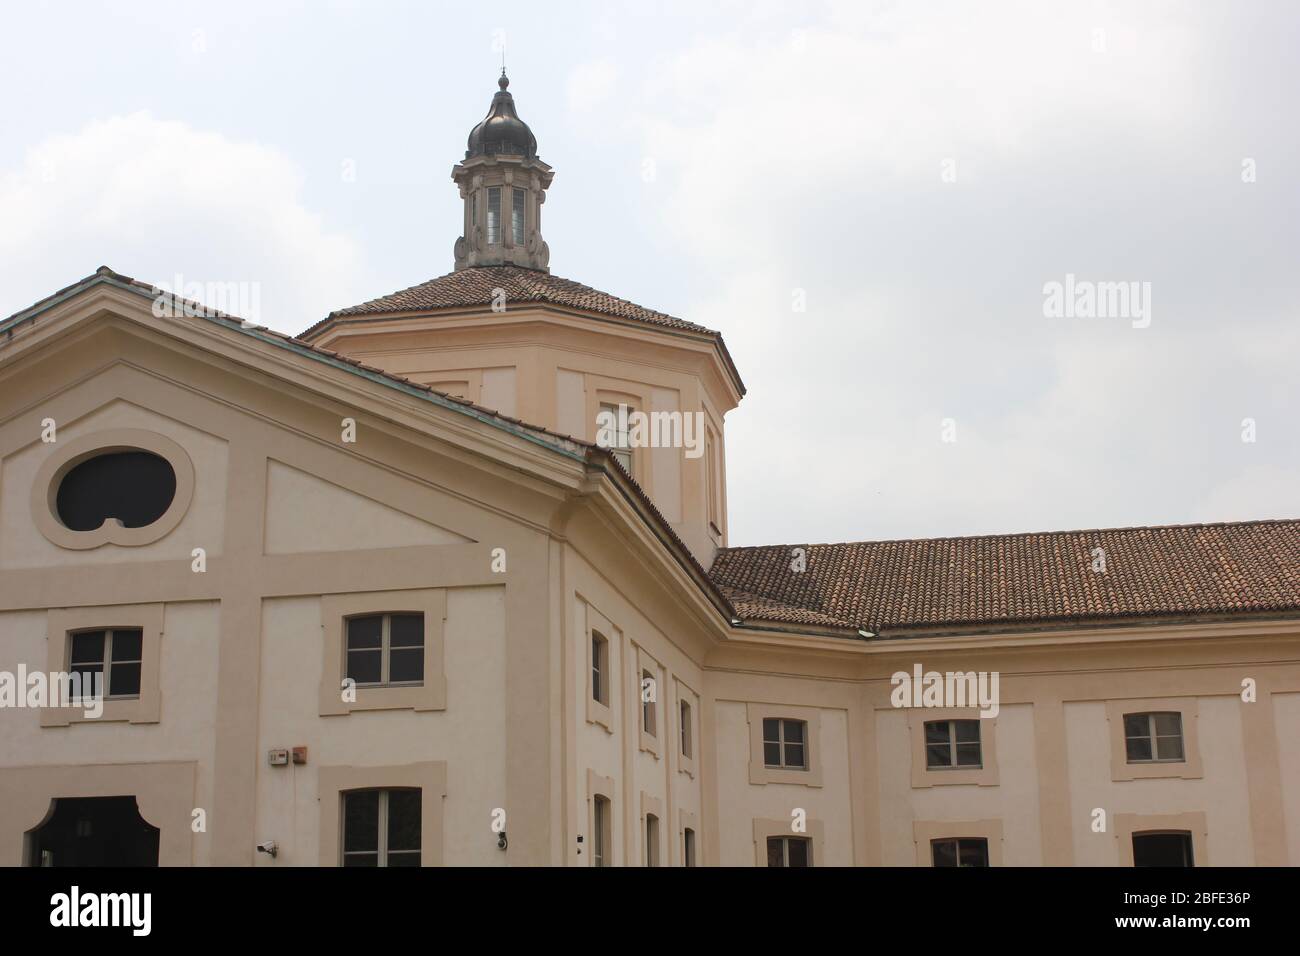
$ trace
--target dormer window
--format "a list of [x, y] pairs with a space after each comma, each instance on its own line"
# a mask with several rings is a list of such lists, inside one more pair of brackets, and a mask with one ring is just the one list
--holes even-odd
[[512, 233], [514, 246], [523, 246], [525, 239], [525, 190], [516, 188], [512, 190], [513, 194], [512, 217]]
[[487, 191], [488, 197], [487, 220], [487, 244], [492, 245], [501, 244], [501, 187], [490, 187]]

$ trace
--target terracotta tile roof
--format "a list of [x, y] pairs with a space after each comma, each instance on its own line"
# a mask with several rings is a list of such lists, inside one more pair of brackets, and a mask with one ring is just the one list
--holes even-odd
[[541, 303], [568, 307], [659, 326], [717, 336], [717, 332], [673, 316], [655, 311], [571, 280], [535, 270], [512, 266], [482, 266], [453, 272], [398, 292], [333, 312], [324, 320], [301, 334], [307, 338], [332, 318], [423, 311], [443, 308], [491, 305], [497, 289], [503, 289], [507, 303]]
[[[1300, 520], [1249, 522], [950, 538], [722, 549], [709, 574], [743, 619], [871, 629], [934, 628], [1065, 623], [1140, 618], [1210, 617], [1233, 613], [1294, 612], [1300, 610]], [[797, 546], [806, 550], [806, 571], [791, 571], [792, 553]], [[1092, 570], [1094, 548], [1105, 552], [1106, 573]]]

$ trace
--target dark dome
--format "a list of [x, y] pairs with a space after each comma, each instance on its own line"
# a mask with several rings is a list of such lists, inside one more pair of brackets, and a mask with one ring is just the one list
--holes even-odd
[[498, 82], [499, 91], [493, 98], [489, 113], [469, 134], [466, 158], [481, 155], [517, 155], [536, 159], [537, 149], [536, 139], [527, 125], [517, 116], [512, 95], [507, 91], [509, 83], [504, 71]]

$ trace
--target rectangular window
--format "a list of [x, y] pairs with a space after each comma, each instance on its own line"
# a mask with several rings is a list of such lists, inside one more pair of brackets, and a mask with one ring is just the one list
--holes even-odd
[[487, 241], [489, 245], [495, 245], [501, 243], [501, 187], [489, 187], [488, 192], [487, 225]]
[[605, 796], [597, 795], [593, 797], [593, 824], [592, 843], [593, 865], [597, 867], [611, 866], [613, 862], [610, 858], [611, 846], [611, 816], [610, 801]]
[[1192, 834], [1186, 831], [1154, 832], [1134, 833], [1132, 837], [1134, 867], [1194, 867]]
[[342, 865], [346, 867], [417, 867], [421, 865], [421, 790], [414, 788], [347, 791], [343, 793], [343, 834]]
[[513, 192], [512, 213], [512, 233], [514, 245], [520, 246], [524, 245], [525, 227], [525, 200], [526, 194], [525, 190], [515, 188]]
[[679, 702], [681, 740], [680, 744], [682, 756], [689, 758], [693, 757], [692, 734], [692, 711], [689, 703], [684, 700]]
[[650, 867], [659, 867], [659, 824], [658, 817], [653, 814], [647, 814], [645, 818], [645, 866]]
[[608, 641], [601, 635], [593, 630], [591, 637], [592, 700], [607, 706], [609, 705], [609, 697], [608, 676], [609, 672], [608, 653]]
[[140, 694], [143, 638], [143, 628], [117, 628], [113, 629], [74, 632], [69, 635], [69, 673], [82, 675], [83, 694], [92, 689], [86, 678], [93, 680], [93, 674], [99, 673], [103, 682], [102, 692], [105, 698], [138, 698]]
[[772, 768], [803, 770], [808, 769], [807, 758], [807, 725], [805, 721], [775, 718], [763, 718], [763, 746], [765, 767]]
[[[634, 409], [630, 406], [601, 403], [600, 410], [613, 416], [614, 426], [607, 438], [609, 442], [607, 446], [629, 475], [633, 475], [633, 455], [629, 432], [622, 426], [628, 421]], [[627, 418], [620, 416], [620, 408], [627, 408]]]
[[357, 686], [417, 686], [423, 684], [425, 644], [423, 613], [392, 613], [348, 618], [346, 622], [346, 664], [344, 676], [354, 680]]
[[979, 720], [964, 720], [933, 721], [925, 723], [926, 769], [982, 768]]
[[932, 858], [932, 865], [936, 867], [989, 867], [987, 838], [962, 838], [960, 839], [931, 840]]
[[1181, 712], [1155, 712], [1123, 715], [1127, 763], [1170, 762], [1180, 762], [1185, 759], [1181, 717]]
[[657, 736], [657, 682], [651, 672], [643, 669], [641, 676], [642, 724], [642, 728], [646, 734], [652, 737]]
[[812, 867], [812, 856], [811, 839], [804, 837], [768, 837], [767, 843], [768, 867]]
[[683, 832], [683, 865], [687, 867], [696, 867], [696, 845], [695, 831], [691, 828], [685, 828]]

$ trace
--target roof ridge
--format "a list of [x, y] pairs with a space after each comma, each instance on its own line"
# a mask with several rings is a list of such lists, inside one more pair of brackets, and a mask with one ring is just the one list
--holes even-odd
[[1279, 525], [1300, 523], [1300, 517], [1289, 518], [1249, 519], [1238, 521], [1192, 522], [1175, 524], [1082, 528], [1038, 531], [903, 538], [891, 538], [827, 542], [798, 542], [724, 547], [718, 549], [718, 553], [728, 553], [797, 547], [808, 548], [832, 548], [863, 545], [906, 544], [904, 543], [1012, 539], [1129, 532], [1224, 528], [1230, 527], [1234, 528], [1261, 525]]

